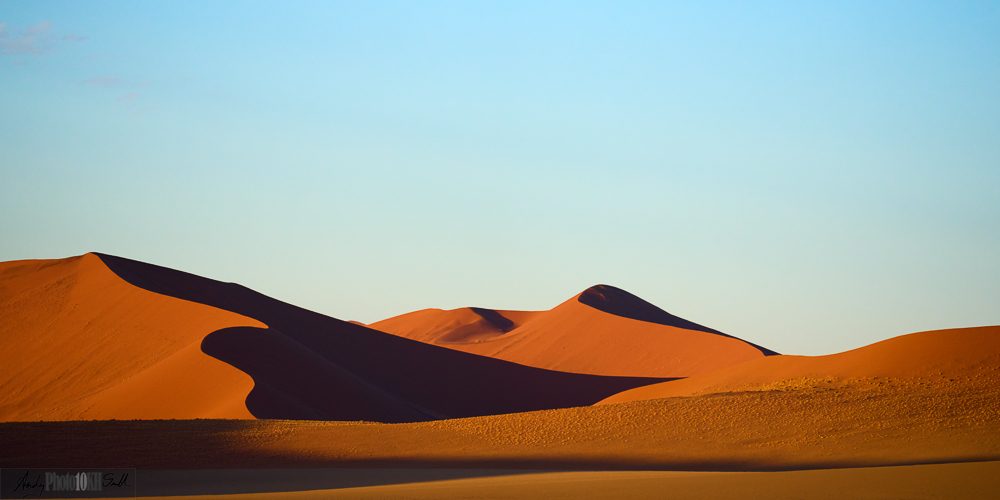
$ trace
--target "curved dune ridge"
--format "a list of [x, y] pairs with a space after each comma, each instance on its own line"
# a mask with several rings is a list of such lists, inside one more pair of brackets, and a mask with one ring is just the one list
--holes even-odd
[[251, 375], [255, 384], [246, 398], [246, 408], [256, 418], [406, 422], [518, 412], [589, 405], [623, 390], [666, 380], [662, 377], [612, 377], [556, 372], [450, 350], [394, 336], [353, 323], [342, 321], [278, 301], [237, 284], [225, 283], [171, 269], [104, 254], [96, 254], [109, 269], [126, 282], [150, 292], [209, 306], [255, 319], [267, 327], [236, 326], [219, 329], [206, 336], [201, 344], [202, 351]]
[[620, 376], [665, 377], [685, 377], [776, 354], [772, 351], [672, 315], [632, 294], [608, 285], [596, 285], [550, 310], [538, 312], [494, 310], [470, 307], [451, 310], [427, 309], [398, 316], [370, 324], [372, 328], [403, 337], [460, 351], [506, 360], [525, 365], [568, 372]]
[[200, 352], [201, 340], [215, 330], [230, 327], [263, 327], [262, 323], [236, 313], [152, 293], [129, 285], [110, 271], [95, 254], [65, 259], [0, 262], [0, 352], [4, 353], [0, 381], [0, 421], [129, 418], [253, 418], [243, 402], [254, 381], [240, 370]]
[[745, 391], [767, 391], [856, 387], [896, 387], [900, 390], [918, 390], [942, 384], [954, 388], [968, 387], [972, 391], [986, 383], [1000, 383], [1000, 325], [921, 332], [897, 337], [842, 353], [824, 356], [778, 356], [755, 360], [688, 378], [636, 388], [608, 398], [601, 403], [618, 403], [627, 401]]

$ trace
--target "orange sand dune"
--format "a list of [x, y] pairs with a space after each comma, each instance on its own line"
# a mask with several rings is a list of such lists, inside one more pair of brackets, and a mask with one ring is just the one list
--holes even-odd
[[658, 377], [683, 377], [707, 372], [774, 353], [768, 350], [671, 315], [633, 295], [613, 287], [598, 284], [551, 310], [542, 312], [504, 311], [476, 308], [448, 310], [429, 309], [414, 312], [370, 324], [371, 328], [423, 342], [536, 367], [569, 372], [608, 375]]
[[253, 418], [243, 403], [254, 382], [247, 374], [201, 352], [201, 340], [213, 331], [232, 326], [265, 326], [256, 320], [216, 308], [155, 294], [132, 286], [118, 278], [93, 254], [59, 260], [37, 260], [0, 263], [0, 352], [4, 353], [0, 375], [0, 421], [124, 418]]
[[254, 386], [245, 399], [246, 408], [254, 417], [267, 418], [401, 422], [508, 413], [592, 404], [608, 396], [638, 386], [665, 380], [661, 378], [615, 377], [562, 373], [459, 352], [406, 339], [295, 307], [233, 283], [224, 283], [170, 269], [98, 253], [102, 262], [123, 280], [146, 291], [228, 311], [259, 321], [257, 326], [221, 327], [203, 338], [200, 351], [233, 366], [253, 377]]
[[602, 404], [647, 399], [738, 391], [785, 390], [867, 385], [890, 385], [900, 383], [922, 385], [942, 382], [958, 386], [968, 383], [970, 379], [990, 376], [1000, 370], [1000, 326], [991, 326], [922, 332], [897, 337], [839, 354], [815, 357], [803, 356], [776, 356], [755, 360], [698, 376], [632, 389], [606, 399]]

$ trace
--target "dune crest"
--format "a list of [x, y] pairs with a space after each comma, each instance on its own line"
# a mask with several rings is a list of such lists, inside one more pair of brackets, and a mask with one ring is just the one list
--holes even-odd
[[596, 285], [547, 312], [503, 311], [478, 308], [462, 308], [453, 310], [427, 309], [394, 317], [371, 324], [372, 328], [403, 337], [452, 349], [541, 368], [577, 373], [623, 376], [664, 377], [685, 377], [775, 354], [769, 350], [675, 316], [625, 291], [606, 285]]

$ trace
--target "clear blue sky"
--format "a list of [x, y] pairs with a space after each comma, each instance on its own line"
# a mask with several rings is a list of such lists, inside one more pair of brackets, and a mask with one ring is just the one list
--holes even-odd
[[243, 284], [277, 298], [343, 319], [370, 322], [425, 307], [550, 308], [595, 283], [622, 287], [680, 316], [786, 353], [826, 354], [921, 330], [1000, 323], [1000, 2], [346, 2], [0, 1], [0, 260], [65, 257], [97, 250]]

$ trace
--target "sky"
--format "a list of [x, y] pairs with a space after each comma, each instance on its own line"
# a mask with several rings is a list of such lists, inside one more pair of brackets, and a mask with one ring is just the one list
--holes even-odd
[[371, 322], [422, 308], [550, 309], [594, 284], [613, 284], [680, 316], [787, 354], [831, 354], [916, 331], [1000, 324], [1000, 2], [512, 2], [418, 2], [0, 1], [0, 261], [68, 257], [96, 250], [242, 284], [276, 298], [345, 320]]

